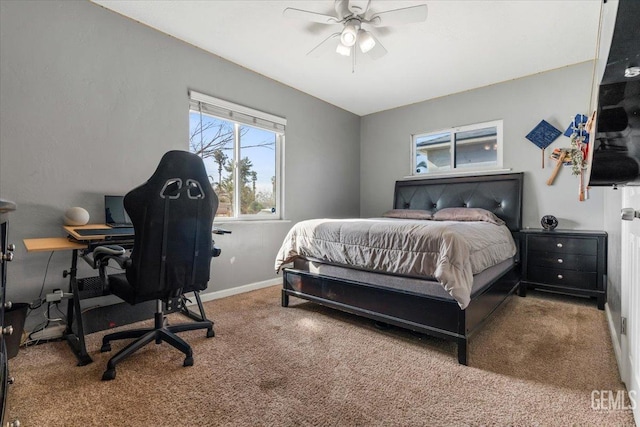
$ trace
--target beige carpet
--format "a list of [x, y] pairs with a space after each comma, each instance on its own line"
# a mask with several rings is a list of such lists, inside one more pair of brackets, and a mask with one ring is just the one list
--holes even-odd
[[[108, 358], [124, 344], [116, 341], [112, 353], [99, 353], [102, 332], [88, 336], [88, 349], [95, 363], [77, 368], [75, 358], [63, 341], [22, 349], [10, 363], [11, 374], [17, 381], [9, 389], [7, 419], [19, 418], [24, 427], [62, 426], [358, 426], [535, 425], [634, 425], [630, 410], [593, 410], [591, 390], [622, 390], [604, 312], [596, 309], [595, 304], [536, 294], [512, 298], [470, 342], [470, 367], [458, 366], [453, 343], [417, 335], [395, 328], [380, 332], [368, 321], [293, 298], [289, 308], [281, 308], [279, 286], [205, 303], [207, 313], [216, 323], [216, 338], [207, 339], [203, 330], [180, 334], [193, 346], [195, 366], [182, 368], [183, 355], [167, 345], [151, 345], [117, 366], [117, 379], [104, 383], [100, 379]], [[169, 317], [173, 323], [186, 319], [179, 314]]]

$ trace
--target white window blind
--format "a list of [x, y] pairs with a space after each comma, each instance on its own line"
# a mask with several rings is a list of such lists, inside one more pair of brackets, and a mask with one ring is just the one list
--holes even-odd
[[286, 125], [286, 119], [227, 101], [193, 91], [189, 91], [190, 105], [191, 110], [197, 111], [227, 120], [231, 120], [251, 126], [279, 133], [284, 133]]

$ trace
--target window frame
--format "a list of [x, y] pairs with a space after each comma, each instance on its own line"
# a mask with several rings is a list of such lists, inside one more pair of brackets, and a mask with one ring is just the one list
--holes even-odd
[[[245, 221], [278, 221], [284, 219], [284, 164], [283, 160], [284, 154], [286, 119], [224, 100], [189, 90], [189, 114], [197, 113], [225, 121], [233, 125], [234, 132], [233, 141], [233, 165], [231, 174], [233, 179], [233, 208], [234, 216], [224, 217], [217, 217], [218, 221], [232, 222]], [[241, 151], [240, 127], [250, 127], [274, 133], [275, 145], [275, 172], [276, 179], [275, 192], [275, 206], [276, 212], [269, 217], [262, 214], [241, 214], [241, 199], [240, 194], [241, 186], [237, 185], [239, 177], [239, 158]], [[200, 109], [203, 105], [211, 108]], [[194, 108], [195, 104], [201, 107], [197, 109]], [[187, 147], [190, 152], [191, 147]]]
[[[503, 143], [503, 119], [453, 127], [437, 130], [412, 134], [410, 138], [411, 145], [410, 162], [410, 178], [424, 178], [432, 176], [451, 175], [461, 175], [480, 172], [496, 171], [503, 170], [503, 154], [504, 150]], [[497, 146], [496, 153], [496, 165], [481, 167], [458, 167], [455, 163], [455, 146], [456, 142], [455, 135], [459, 133], [488, 128], [491, 127], [496, 127], [496, 142]], [[450, 145], [450, 162], [451, 168], [447, 170], [429, 171], [421, 173], [417, 173], [417, 156], [418, 152], [416, 142], [418, 138], [422, 138], [434, 135], [440, 135], [449, 133]]]

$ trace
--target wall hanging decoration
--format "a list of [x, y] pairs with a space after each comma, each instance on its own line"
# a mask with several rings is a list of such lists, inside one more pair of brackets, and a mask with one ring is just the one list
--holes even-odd
[[556, 165], [553, 170], [551, 175], [547, 182], [547, 185], [552, 185], [562, 165], [571, 165], [571, 149], [565, 148], [555, 148], [550, 156], [551, 159], [557, 161]]
[[526, 135], [527, 139], [532, 142], [537, 146], [542, 149], [542, 168], [544, 168], [545, 148], [547, 147], [560, 136], [562, 132], [546, 121], [543, 120]]
[[576, 114], [571, 123], [563, 134], [571, 139], [571, 147], [570, 151], [572, 170], [572, 175], [578, 175], [580, 179], [579, 186], [579, 200], [584, 202], [585, 198], [584, 178], [584, 172], [586, 168], [586, 160], [588, 157], [588, 152], [589, 134], [586, 129], [589, 118], [585, 115], [581, 114]]

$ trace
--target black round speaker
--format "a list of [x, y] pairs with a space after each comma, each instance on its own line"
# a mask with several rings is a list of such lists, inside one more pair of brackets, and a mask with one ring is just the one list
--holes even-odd
[[546, 230], [551, 230], [555, 229], [558, 225], [558, 221], [556, 217], [552, 215], [546, 215], [542, 217], [541, 222], [542, 227]]

